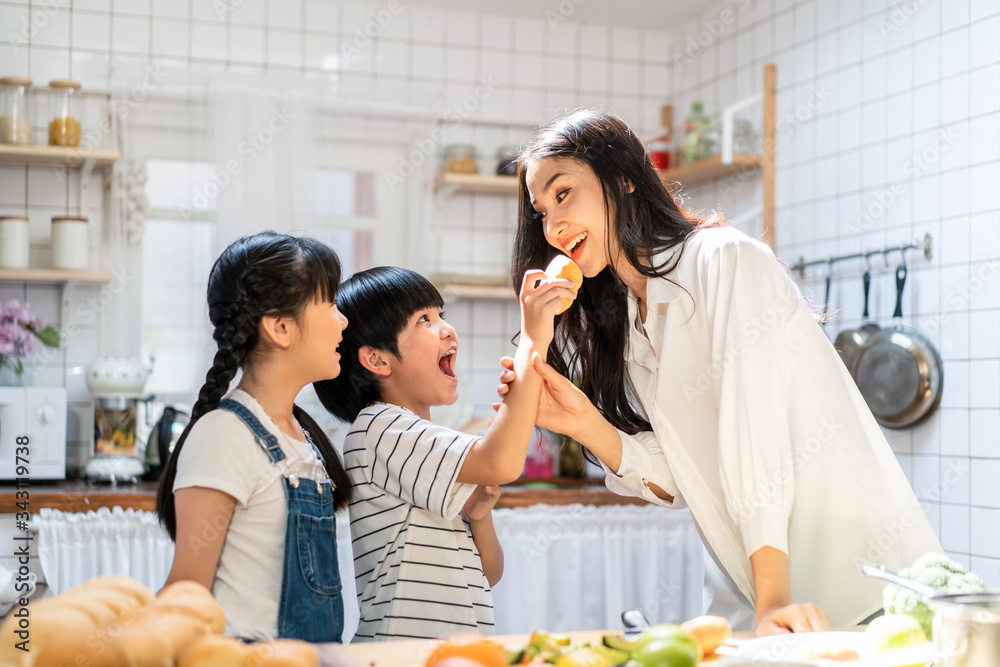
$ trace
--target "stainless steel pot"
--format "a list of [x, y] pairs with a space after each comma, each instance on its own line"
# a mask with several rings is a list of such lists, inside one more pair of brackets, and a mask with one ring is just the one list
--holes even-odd
[[838, 335], [835, 341], [835, 346], [849, 372], [854, 376], [856, 364], [861, 351], [869, 339], [879, 331], [879, 325], [869, 320], [869, 303], [871, 280], [871, 270], [866, 270], [863, 278], [864, 290], [863, 323], [859, 328], [842, 330]]
[[992, 667], [1000, 665], [1000, 593], [976, 593], [944, 594], [932, 587], [911, 580], [875, 566], [865, 565], [861, 567], [864, 574], [890, 582], [921, 594], [934, 613], [933, 624], [933, 641], [935, 646], [934, 667]]
[[854, 377], [858, 387], [879, 424], [888, 428], [899, 429], [911, 427], [929, 416], [939, 404], [943, 389], [943, 363], [933, 343], [919, 330], [901, 325], [902, 311], [902, 297], [907, 275], [906, 265], [901, 263], [896, 272], [897, 296], [895, 312], [896, 325], [879, 331], [872, 336], [861, 350], [854, 368]]

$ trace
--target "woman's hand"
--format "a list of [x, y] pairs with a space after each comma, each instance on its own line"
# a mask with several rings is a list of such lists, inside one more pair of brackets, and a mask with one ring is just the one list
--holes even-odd
[[525, 272], [520, 293], [522, 335], [529, 339], [538, 353], [544, 355], [552, 340], [554, 333], [554, 316], [561, 307], [563, 298], [574, 300], [577, 294], [572, 290], [573, 283], [567, 280], [551, 280], [541, 269]]
[[[539, 410], [536, 423], [540, 427], [578, 439], [577, 430], [587, 412], [596, 410], [586, 395], [545, 361], [537, 357], [534, 361], [534, 368], [544, 380], [539, 400]], [[501, 374], [501, 384], [497, 387], [498, 394], [502, 399], [509, 390], [509, 383], [514, 380], [513, 359], [509, 357], [502, 357], [501, 364], [505, 369]], [[494, 404], [494, 409], [498, 408], [500, 404]]]
[[774, 608], [763, 615], [758, 621], [756, 636], [762, 636], [778, 634], [831, 630], [831, 626], [828, 616], [822, 609], [810, 603], [792, 604], [786, 606]]
[[482, 520], [489, 514], [499, 498], [502, 492], [500, 486], [487, 486], [479, 485], [466, 502], [463, 508], [463, 512], [465, 516], [470, 522]]

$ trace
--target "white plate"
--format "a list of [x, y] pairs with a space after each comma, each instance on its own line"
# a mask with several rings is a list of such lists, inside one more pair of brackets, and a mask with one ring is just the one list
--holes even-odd
[[[794, 661], [812, 665], [859, 665], [863, 664], [867, 667], [890, 667], [917, 663], [921, 660], [930, 661], [932, 654], [930, 642], [922, 648], [898, 652], [892, 656], [873, 656], [864, 632], [840, 631], [826, 632], [796, 633], [755, 638], [742, 643], [738, 650], [739, 656], [769, 663], [779, 663], [783, 661]], [[808, 658], [811, 651], [817, 648], [838, 648], [847, 647], [854, 648], [863, 659], [859, 662], [810, 661]]]

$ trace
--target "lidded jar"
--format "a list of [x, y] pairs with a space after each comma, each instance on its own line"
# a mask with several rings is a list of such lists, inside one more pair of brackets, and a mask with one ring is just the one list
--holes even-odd
[[26, 77], [12, 76], [0, 77], [0, 143], [11, 144], [30, 144], [32, 129], [27, 110], [27, 97], [32, 85], [32, 80]]
[[9, 269], [26, 269], [29, 265], [29, 219], [25, 217], [7, 216], [0, 215], [0, 268]]
[[53, 80], [49, 82], [50, 94], [49, 145], [58, 146], [79, 146], [81, 131], [78, 112], [80, 83], [72, 80]]
[[89, 258], [89, 241], [88, 218], [77, 216], [57, 216], [52, 218], [51, 246], [52, 268], [62, 270], [84, 270], [88, 268]]

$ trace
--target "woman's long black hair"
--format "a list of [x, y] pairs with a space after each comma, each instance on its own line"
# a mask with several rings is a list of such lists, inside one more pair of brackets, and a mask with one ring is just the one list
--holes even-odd
[[335, 378], [313, 383], [317, 396], [328, 411], [342, 421], [350, 423], [356, 419], [361, 410], [381, 399], [379, 384], [376, 377], [360, 363], [358, 353], [362, 347], [369, 346], [377, 350], [384, 350], [399, 358], [398, 338], [413, 314], [425, 308], [443, 307], [443, 299], [431, 282], [418, 273], [406, 268], [383, 266], [356, 273], [341, 285], [337, 297], [337, 307], [348, 319], [351, 324], [345, 331], [339, 347], [341, 355], [341, 373]]
[[[566, 116], [541, 129], [519, 158], [519, 198], [517, 228], [513, 247], [512, 280], [516, 292], [526, 270], [542, 268], [559, 252], [545, 240], [543, 225], [533, 209], [526, 183], [526, 169], [533, 163], [544, 158], [569, 159], [589, 167], [599, 179], [603, 194], [609, 248], [613, 236], [624, 258], [643, 276], [666, 278], [681, 257], [679, 251], [666, 263], [655, 265], [654, 256], [679, 244], [698, 229], [716, 224], [714, 217], [704, 221], [680, 208], [647, 157], [643, 145], [627, 124], [613, 114], [586, 109]], [[628, 338], [627, 290], [610, 265], [595, 277], [584, 280], [574, 306], [556, 318], [555, 335], [547, 359], [562, 375], [579, 380], [579, 386], [612, 425], [629, 434], [652, 429], [649, 422], [630, 404], [625, 356]]]
[[[173, 487], [176, 476], [178, 457], [192, 428], [200, 417], [217, 408], [238, 370], [245, 365], [258, 344], [260, 323], [263, 316], [299, 318], [310, 301], [318, 297], [331, 302], [336, 298], [341, 272], [340, 262], [332, 248], [316, 239], [291, 236], [268, 231], [239, 239], [226, 248], [213, 266], [208, 281], [208, 309], [218, 350], [192, 411], [190, 422], [179, 439], [165, 466], [157, 492], [156, 506], [159, 517], [172, 539], [176, 539], [176, 518]], [[304, 410], [294, 405], [293, 415], [309, 434], [325, 460], [326, 469], [335, 486], [334, 500], [337, 507], [345, 507], [350, 499], [351, 485], [337, 453], [324, 432]]]

